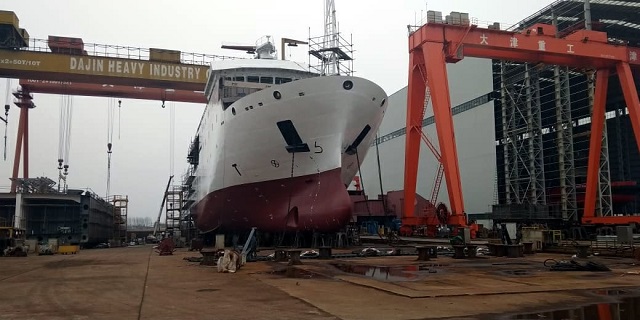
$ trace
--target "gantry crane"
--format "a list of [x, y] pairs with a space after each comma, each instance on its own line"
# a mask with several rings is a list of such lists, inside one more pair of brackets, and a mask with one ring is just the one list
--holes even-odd
[[206, 103], [204, 92], [211, 60], [227, 58], [221, 56], [185, 53], [173, 50], [157, 49], [146, 49], [109, 45], [87, 44], [80, 38], [49, 36], [47, 40], [32, 39], [24, 28], [20, 28], [18, 19], [13, 11], [0, 11], [0, 77], [20, 79], [20, 89], [14, 93], [16, 100], [15, 104], [20, 108], [17, 139], [13, 170], [11, 191], [15, 192], [15, 180], [18, 176], [21, 154], [23, 162], [23, 177], [27, 179], [29, 174], [28, 121], [29, 109], [34, 108], [32, 93], [44, 93], [160, 100], [164, 108], [164, 101], [174, 101], [200, 103]]
[[[612, 69], [617, 72], [630, 116], [637, 144], [640, 149], [640, 105], [631, 69], [640, 65], [638, 58], [640, 49], [618, 44], [609, 44], [606, 32], [587, 30], [576, 30], [562, 37], [556, 37], [556, 29], [553, 25], [537, 24], [519, 32], [482, 28], [463, 20], [455, 24], [429, 22], [409, 34], [409, 75], [407, 108], [404, 186], [404, 207], [414, 208], [415, 195], [418, 169], [420, 141], [422, 134], [422, 119], [427, 83], [429, 87], [451, 209], [449, 225], [466, 226], [466, 221], [458, 160], [451, 109], [446, 63], [455, 63], [468, 56], [482, 58], [539, 64], [557, 65], [596, 70], [595, 94], [592, 118], [585, 204], [582, 220], [583, 224], [617, 224], [640, 223], [640, 216], [596, 216], [595, 209], [602, 135], [605, 115], [605, 105], [608, 79]], [[412, 210], [406, 209], [402, 224], [410, 226], [424, 223]]]

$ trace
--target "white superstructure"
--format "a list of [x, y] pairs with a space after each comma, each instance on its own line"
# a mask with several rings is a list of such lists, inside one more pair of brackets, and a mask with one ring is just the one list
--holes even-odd
[[[331, 195], [320, 189], [329, 185], [328, 178], [317, 179], [316, 196], [311, 194], [303, 199], [292, 190], [287, 190], [289, 206], [277, 209], [269, 198], [278, 197], [259, 190], [267, 182], [293, 180], [339, 170], [339, 187], [344, 190], [331, 190], [332, 194], [340, 191], [347, 197], [346, 186], [350, 184], [371, 145], [386, 108], [387, 95], [379, 86], [362, 78], [347, 76], [320, 76], [311, 72], [305, 64], [288, 61], [262, 58], [218, 61], [212, 64], [206, 91], [209, 100], [198, 129], [199, 153], [194, 183], [197, 223], [206, 230], [224, 226], [224, 215], [236, 215], [250, 226], [261, 224], [255, 218], [260, 215], [268, 217], [286, 216], [291, 208], [291, 199], [297, 198], [296, 219], [315, 212], [317, 222], [322, 215], [313, 209], [315, 201], [331, 201]], [[252, 185], [240, 195], [228, 192]], [[300, 228], [315, 229], [314, 222], [309, 222]], [[249, 212], [244, 212], [248, 202], [256, 203]], [[269, 209], [262, 210], [261, 202], [269, 203]], [[213, 214], [215, 219], [203, 218]]]

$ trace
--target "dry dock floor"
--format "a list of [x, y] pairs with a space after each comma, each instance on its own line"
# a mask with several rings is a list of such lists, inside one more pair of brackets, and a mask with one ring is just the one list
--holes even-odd
[[564, 308], [602, 302], [605, 298], [595, 289], [630, 287], [640, 287], [640, 267], [634, 259], [592, 258], [609, 266], [614, 271], [606, 273], [584, 272], [550, 272], [542, 264], [545, 259], [552, 257], [558, 260], [566, 257], [539, 254], [520, 259], [482, 257], [471, 260], [455, 260], [449, 257], [439, 257], [428, 262], [417, 262], [415, 257], [399, 257], [326, 260], [303, 260], [304, 264], [288, 271], [285, 263], [263, 262], [249, 263], [234, 274], [217, 273], [215, 268], [184, 261], [183, 257], [200, 256], [181, 248], [171, 256], [158, 256], [149, 245], [136, 247], [84, 250], [75, 255], [31, 256], [24, 258], [0, 258], [0, 319], [368, 319], [499, 319], [502, 315], [540, 310]]

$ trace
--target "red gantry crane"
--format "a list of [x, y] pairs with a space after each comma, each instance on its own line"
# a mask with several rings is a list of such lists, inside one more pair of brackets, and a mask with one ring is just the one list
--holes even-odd
[[[424, 113], [425, 91], [429, 87], [445, 179], [450, 202], [451, 214], [448, 219], [449, 225], [467, 226], [451, 109], [446, 63], [455, 63], [466, 57], [474, 57], [527, 63], [557, 65], [596, 70], [595, 98], [593, 106], [585, 204], [582, 220], [583, 224], [617, 224], [640, 223], [640, 216], [596, 216], [595, 209], [602, 135], [605, 118], [605, 107], [608, 79], [612, 70], [617, 72], [631, 120], [636, 140], [640, 149], [640, 105], [631, 69], [640, 65], [638, 58], [640, 49], [609, 43], [606, 32], [587, 30], [576, 30], [562, 37], [556, 37], [556, 29], [553, 25], [537, 24], [518, 32], [482, 28], [463, 20], [461, 24], [427, 23], [409, 34], [409, 77], [407, 106], [404, 193], [404, 208], [414, 208], [419, 158], [420, 141], [422, 137], [422, 118]], [[424, 220], [411, 210], [405, 210], [403, 225], [410, 226], [424, 225]]]

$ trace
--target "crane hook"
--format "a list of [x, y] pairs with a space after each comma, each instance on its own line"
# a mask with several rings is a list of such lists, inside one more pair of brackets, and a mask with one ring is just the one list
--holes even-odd
[[112, 143], [110, 141], [107, 145], [108, 150], [107, 154], [108, 152], [109, 154], [113, 152], [111, 151], [112, 147]]
[[166, 100], [162, 99], [162, 103], [161, 107], [164, 108], [165, 108], [165, 101]]

